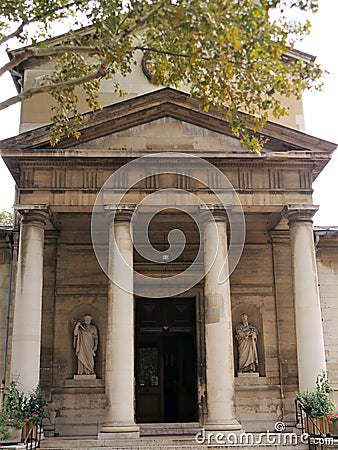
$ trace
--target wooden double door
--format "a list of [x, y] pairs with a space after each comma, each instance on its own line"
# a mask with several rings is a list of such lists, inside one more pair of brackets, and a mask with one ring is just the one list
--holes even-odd
[[136, 359], [135, 363], [136, 377], [136, 418], [139, 423], [162, 422], [188, 422], [197, 420], [197, 389], [196, 364], [195, 313], [195, 306], [194, 299], [136, 299]]

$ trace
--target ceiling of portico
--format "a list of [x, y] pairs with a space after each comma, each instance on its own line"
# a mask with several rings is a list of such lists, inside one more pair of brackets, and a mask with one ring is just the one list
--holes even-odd
[[[199, 244], [200, 240], [199, 234], [200, 230], [193, 217], [181, 211], [172, 209], [169, 211], [164, 211], [154, 216], [149, 226], [149, 234], [151, 242], [156, 246], [163, 246], [168, 245], [167, 237], [169, 232], [173, 229], [177, 228], [182, 230], [187, 236], [187, 243], [192, 246]], [[91, 243], [91, 225], [92, 215], [90, 211], [82, 212], [78, 211], [70, 212], [57, 212], [53, 209], [53, 221], [49, 222], [48, 230], [52, 230], [57, 229], [62, 239], [60, 239], [70, 243], [80, 239], [84, 243]], [[246, 240], [250, 242], [253, 238], [256, 242], [267, 240], [269, 231], [276, 228], [281, 229], [287, 229], [287, 223], [282, 216], [282, 210], [281, 210], [274, 212], [255, 212], [245, 213], [244, 217], [246, 229]], [[137, 233], [135, 235], [137, 239]]]

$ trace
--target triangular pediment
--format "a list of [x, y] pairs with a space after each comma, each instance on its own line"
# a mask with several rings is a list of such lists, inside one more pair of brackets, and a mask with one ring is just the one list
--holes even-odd
[[184, 151], [189, 151], [193, 153], [197, 153], [202, 152], [208, 154], [220, 152], [245, 152], [245, 149], [235, 137], [198, 126], [182, 120], [179, 120], [169, 116], [153, 120], [147, 123], [128, 128], [119, 132], [111, 133], [89, 141], [76, 145], [76, 149], [90, 150], [94, 153], [103, 154], [112, 153], [119, 156], [125, 154], [132, 155], [137, 152]]
[[[102, 110], [86, 114], [86, 118], [80, 128], [81, 136], [77, 142], [74, 138], [62, 139], [53, 150], [68, 149], [85, 145], [89, 147], [89, 142], [100, 138], [136, 128], [142, 125], [153, 123], [167, 117], [207, 130], [212, 131], [220, 135], [227, 136], [235, 143], [225, 112], [214, 108], [207, 112], [202, 109], [200, 102], [192, 98], [187, 94], [177, 90], [166, 88], [117, 103], [107, 107]], [[337, 145], [275, 123], [268, 122], [261, 134], [267, 139], [266, 151], [288, 152], [293, 151], [305, 151], [331, 153]], [[46, 149], [51, 148], [49, 143], [50, 133], [50, 126], [46, 126], [20, 134], [15, 137], [0, 142], [2, 152], [12, 149], [21, 150]]]

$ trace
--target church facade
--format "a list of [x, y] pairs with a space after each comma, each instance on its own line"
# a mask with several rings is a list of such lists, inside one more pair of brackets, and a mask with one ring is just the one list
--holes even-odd
[[[261, 156], [248, 153], [232, 135], [223, 112], [215, 110], [204, 112], [196, 101], [180, 90], [153, 88], [140, 70], [132, 74], [125, 91], [134, 93], [117, 100], [105, 85], [101, 94], [104, 110], [88, 114], [79, 140], [64, 139], [54, 148], [49, 145], [48, 102], [34, 98], [23, 104], [21, 134], [1, 142], [1, 154], [16, 182], [16, 227], [0, 229], [0, 293], [1, 321], [0, 348], [4, 357], [0, 362], [7, 383], [14, 377], [26, 392], [41, 384], [48, 398], [49, 420], [45, 428], [59, 435], [95, 435], [102, 439], [116, 436], [137, 437], [145, 424], [195, 424], [208, 430], [228, 430], [265, 431], [281, 420], [290, 425], [295, 424], [294, 393], [314, 386], [317, 375], [327, 369], [332, 385], [338, 389], [338, 338], [334, 321], [338, 318], [337, 293], [338, 273], [337, 228], [313, 229], [312, 219], [318, 208], [312, 202], [312, 183], [329, 161], [336, 145], [301, 132], [301, 104], [293, 102], [286, 124], [269, 122], [263, 132], [268, 141]], [[26, 84], [46, 68], [33, 65], [23, 71]]]

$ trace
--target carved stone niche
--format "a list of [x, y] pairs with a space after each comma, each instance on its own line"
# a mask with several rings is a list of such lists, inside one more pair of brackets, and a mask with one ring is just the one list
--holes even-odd
[[69, 322], [66, 331], [63, 327], [63, 333], [58, 332], [59, 358], [63, 360], [66, 366], [66, 376], [60, 381], [59, 386], [65, 383], [70, 386], [82, 386], [101, 385], [101, 383], [96, 383], [96, 380], [102, 380], [104, 371], [103, 357], [105, 349], [105, 327], [103, 310], [105, 305], [98, 296], [94, 296], [88, 295], [86, 299], [81, 296], [73, 300], [73, 305], [67, 302], [61, 313], [64, 321]]
[[[265, 377], [265, 362], [264, 339], [262, 314], [255, 305], [242, 303], [235, 306], [232, 311], [233, 338], [234, 360], [235, 375], [239, 378], [252, 378]], [[258, 331], [258, 335], [256, 344], [258, 360], [258, 365], [251, 371], [249, 370], [245, 372], [239, 371], [239, 358], [238, 341], [236, 337], [236, 327], [242, 323], [242, 317], [243, 312], [247, 315], [249, 323]]]

